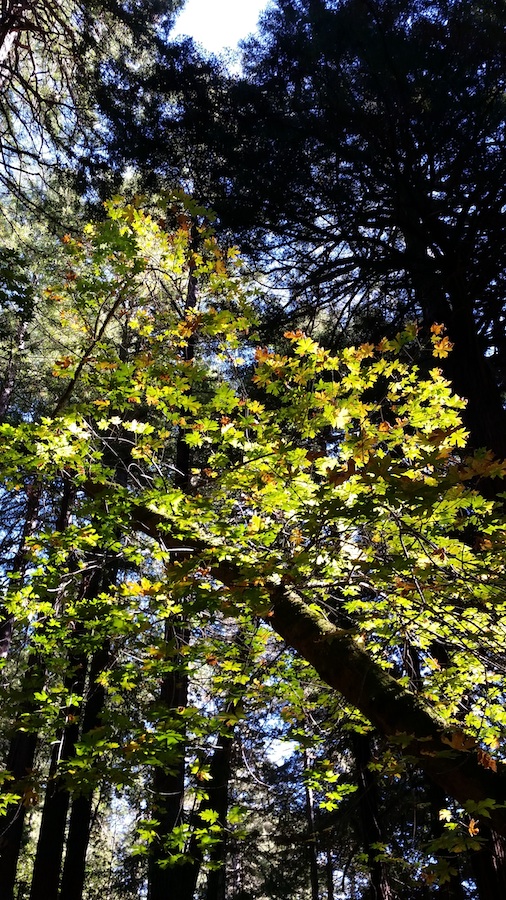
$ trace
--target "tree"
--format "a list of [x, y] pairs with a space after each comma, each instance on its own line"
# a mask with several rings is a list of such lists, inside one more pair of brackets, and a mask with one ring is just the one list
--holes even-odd
[[[444, 323], [455, 348], [444, 367], [457, 393], [469, 400], [464, 416], [474, 447], [485, 446], [506, 458], [506, 426], [501, 395], [506, 385], [503, 325], [505, 181], [504, 143], [505, 87], [504, 6], [492, 0], [488, 3], [361, 0], [281, 0], [264, 14], [262, 35], [245, 45], [243, 77], [226, 78], [213, 64], [189, 58], [180, 73], [169, 57], [156, 68], [143, 118], [127, 122], [119, 110], [109, 109], [110, 121], [117, 131], [116, 154], [159, 177], [169, 173], [179, 158], [189, 172], [199, 201], [211, 205], [242, 247], [290, 289], [291, 300], [277, 315], [292, 328], [294, 321], [316, 322], [328, 344], [346, 327], [391, 334], [407, 320]], [[167, 97], [177, 89], [173, 120], [168, 113]]]
[[[225, 259], [199, 208], [193, 207], [194, 227], [177, 199], [151, 217], [137, 205], [109, 204], [109, 220], [89, 228], [83, 241], [65, 240], [69, 253], [65, 282], [49, 293], [69, 331], [68, 351], [50, 364], [61, 393], [51, 416], [7, 420], [1, 427], [5, 448], [1, 472], [5, 490], [19, 491], [36, 476], [46, 491], [71, 480], [75, 493], [71, 522], [56, 529], [47, 511], [29, 540], [31, 566], [7, 598], [18, 641], [28, 640], [12, 690], [4, 683], [5, 706], [16, 734], [38, 735], [41, 748], [60, 734], [62, 710], [74, 708], [82, 723], [74, 754], [58, 766], [75, 801], [149, 777], [155, 769], [176, 772], [184, 744], [188, 778], [184, 800], [199, 803], [205, 825], [196, 827], [186, 806], [183, 821], [166, 840], [167, 863], [181, 863], [193, 834], [203, 858], [222, 836], [206, 785], [208, 746], [241, 718], [225, 708], [231, 697], [216, 664], [220, 659], [244, 689], [258, 692], [250, 673], [264, 652], [260, 643], [245, 670], [223, 638], [227, 622], [262, 622], [271, 629], [385, 738], [399, 767], [419, 767], [456, 805], [445, 810], [444, 852], [486, 847], [506, 834], [506, 777], [500, 760], [505, 718], [502, 710], [504, 522], [502, 509], [476, 491], [476, 479], [502, 476], [504, 467], [483, 453], [466, 458], [461, 399], [455, 398], [437, 366], [424, 376], [410, 358], [418, 333], [413, 325], [397, 337], [332, 353], [299, 331], [286, 332], [284, 353], [256, 345], [249, 298], [233, 268], [233, 250]], [[163, 632], [167, 617], [183, 615], [193, 634], [185, 652], [189, 673], [207, 671], [210, 687], [199, 687], [194, 675], [190, 702], [159, 707], [159, 680], [181, 669], [181, 646]], [[37, 794], [36, 771], [17, 781], [7, 774], [4, 804], [20, 810]], [[67, 685], [78, 654], [94, 661], [105, 645], [108, 653], [89, 674], [86, 695], [74, 696]], [[78, 594], [84, 572], [94, 573], [113, 554], [117, 576], [93, 595]], [[156, 811], [145, 808], [137, 852], [147, 852], [160, 831]], [[31, 667], [35, 650], [42, 681], [26, 709], [26, 693], [16, 697], [19, 680]], [[179, 434], [190, 450], [190, 485], [180, 486], [174, 468]], [[420, 659], [419, 683], [410, 683], [399, 662], [407, 641]], [[431, 343], [436, 359], [444, 359], [450, 348], [442, 325], [433, 325]], [[340, 774], [336, 771], [326, 802], [329, 812], [338, 804]], [[103, 695], [98, 721], [86, 722], [88, 702]], [[195, 307], [186, 304], [189, 279], [196, 279]], [[446, 665], [438, 659], [437, 641], [445, 644]], [[195, 227], [201, 236], [197, 250], [191, 242]]]
[[[68, 205], [72, 183], [82, 160], [103, 151], [96, 100], [100, 88], [114, 64], [125, 66], [135, 50], [137, 68], [155, 50], [157, 34], [169, 29], [175, 13], [181, 4], [178, 0], [151, 0], [141, 6], [116, 0], [64, 0], [56, 5], [45, 0], [6, 0], [2, 5], [0, 28], [0, 83], [2, 90], [0, 106], [0, 182], [4, 204], [15, 198], [60, 223], [64, 218], [62, 205]], [[88, 189], [81, 176], [77, 177], [80, 194]]]

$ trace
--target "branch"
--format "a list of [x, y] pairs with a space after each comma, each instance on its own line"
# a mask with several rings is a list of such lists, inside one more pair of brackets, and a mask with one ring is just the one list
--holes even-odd
[[[461, 804], [471, 801], [477, 802], [492, 798], [499, 806], [506, 803], [506, 767], [492, 760], [476, 743], [473, 738], [451, 728], [432, 711], [425, 706], [415, 694], [401, 686], [394, 677], [369, 656], [350, 632], [335, 627], [317, 610], [308, 606], [291, 587], [281, 584], [270, 587], [271, 609], [264, 619], [295, 650], [310, 663], [325, 683], [335, 689], [401, 751], [403, 756], [424, 770], [430, 779]], [[215, 565], [208, 558], [213, 548], [203, 542], [172, 539], [164, 530], [167, 520], [164, 516], [133, 501], [131, 525], [159, 542], [169, 550], [200, 555], [205, 553], [214, 578], [230, 588], [244, 580], [244, 575], [233, 562], [221, 561]], [[498, 832], [506, 836], [506, 808], [491, 808], [490, 825]], [[85, 489], [89, 496], [96, 497], [109, 488], [87, 483]]]

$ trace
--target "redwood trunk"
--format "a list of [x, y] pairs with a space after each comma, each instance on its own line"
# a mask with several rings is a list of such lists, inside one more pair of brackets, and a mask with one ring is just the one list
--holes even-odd
[[[194, 883], [191, 863], [174, 866], [168, 865], [164, 867], [163, 863], [171, 856], [166, 846], [166, 840], [176, 826], [183, 822], [185, 756], [184, 749], [180, 748], [178, 759], [169, 761], [166, 767], [160, 766], [155, 768], [153, 779], [154, 802], [152, 808], [152, 817], [158, 821], [156, 828], [157, 836], [152, 846], [148, 867], [148, 900], [170, 900], [188, 897], [188, 886]], [[160, 703], [167, 712], [179, 707], [187, 707], [188, 679], [186, 672], [177, 670], [167, 674], [163, 679], [160, 696]], [[165, 635], [166, 642], [174, 639], [180, 642], [188, 638], [184, 631], [178, 631], [167, 621]]]
[[[93, 802], [93, 792], [89, 792], [75, 797], [72, 804], [64, 865], [63, 869], [60, 894], [60, 900], [81, 900], [85, 881], [86, 858], [92, 822]], [[95, 653], [90, 664], [88, 696], [83, 719], [83, 735], [99, 726], [105, 700], [105, 689], [97, 683], [97, 677], [109, 662], [109, 647], [106, 645]]]

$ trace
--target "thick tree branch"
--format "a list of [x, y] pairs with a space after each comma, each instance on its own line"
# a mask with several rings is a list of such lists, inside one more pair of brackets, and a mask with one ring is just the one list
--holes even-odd
[[[499, 808], [490, 809], [490, 824], [497, 832], [506, 835], [506, 779], [505, 767], [492, 761], [475, 743], [474, 739], [452, 729], [433, 711], [424, 706], [416, 695], [399, 684], [397, 680], [364, 650], [351, 633], [333, 626], [323, 615], [303, 601], [291, 587], [283, 584], [270, 586], [271, 608], [265, 620], [287, 643], [312, 665], [325, 683], [336, 690], [401, 750], [404, 757], [423, 769], [430, 778], [459, 803], [477, 802], [491, 797]], [[165, 517], [139, 504], [133, 504], [132, 525], [162, 543], [167, 549], [200, 555], [206, 553], [206, 565], [210, 565], [213, 577], [229, 587], [245, 579], [233, 562], [221, 561], [214, 566], [209, 561], [209, 552], [213, 549], [203, 542], [174, 540], [164, 532]], [[88, 483], [86, 489], [89, 494], [95, 496], [105, 489]]]

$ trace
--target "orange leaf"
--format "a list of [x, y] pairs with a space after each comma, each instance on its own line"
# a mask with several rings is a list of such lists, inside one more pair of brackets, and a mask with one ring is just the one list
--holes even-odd
[[477, 760], [479, 765], [496, 773], [497, 771], [497, 764], [496, 760], [491, 757], [488, 753], [480, 748], [477, 752]]
[[473, 819], [471, 819], [468, 826], [468, 830], [470, 835], [474, 837], [475, 836], [480, 833], [479, 832], [479, 828], [477, 826], [477, 820]]

